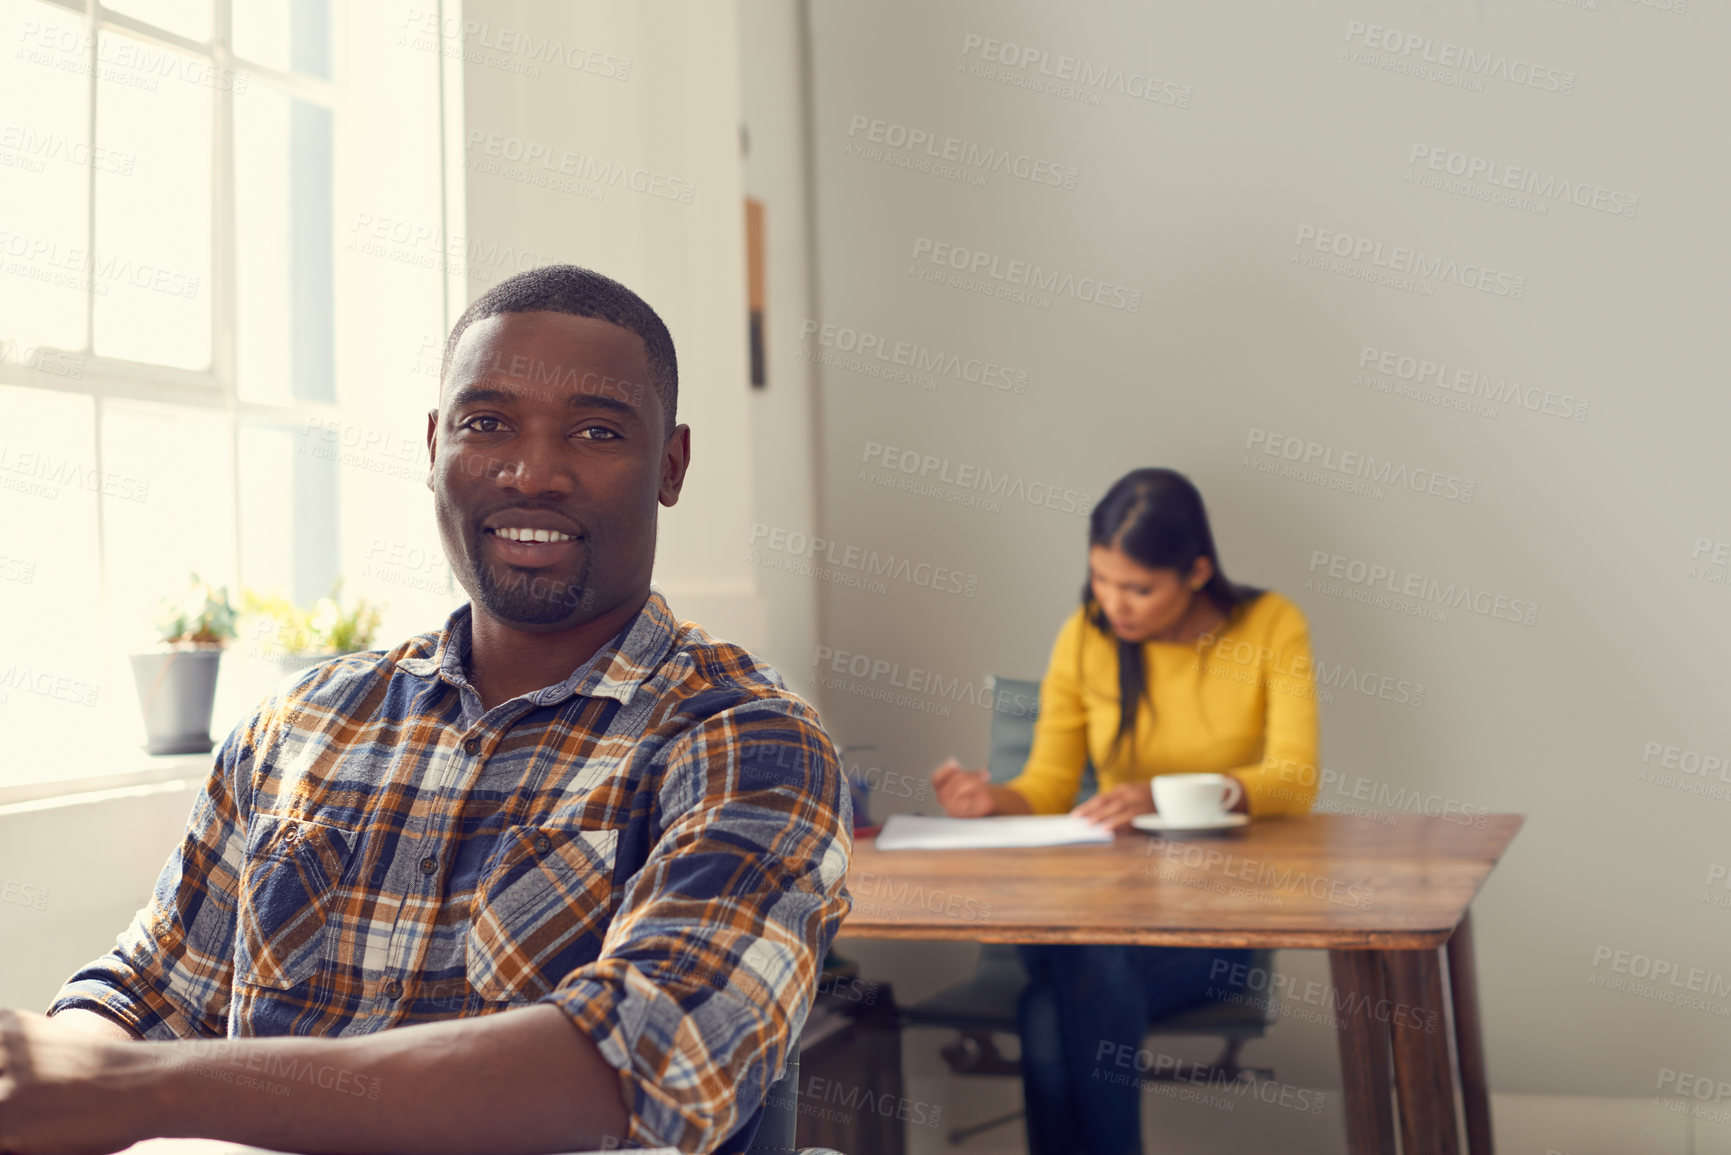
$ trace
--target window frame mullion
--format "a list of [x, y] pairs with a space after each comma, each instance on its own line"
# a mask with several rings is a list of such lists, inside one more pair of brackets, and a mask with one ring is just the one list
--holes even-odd
[[[114, 663], [114, 630], [110, 602], [110, 566], [106, 543], [107, 497], [99, 487], [94, 500], [98, 597], [98, 661], [112, 670]], [[81, 354], [87, 361], [94, 357], [96, 233], [97, 164], [91, 163], [86, 172], [86, 248], [90, 272], [85, 279], [85, 326]], [[97, 107], [99, 88], [101, 17], [100, 0], [84, 0], [87, 62], [87, 146], [92, 160], [97, 146]], [[91, 399], [91, 458], [98, 477], [104, 476], [103, 428], [106, 415], [104, 398], [98, 394]]]
[[[224, 400], [230, 451], [228, 465], [231, 494], [231, 568], [237, 598], [246, 581], [243, 564], [239, 429], [239, 408], [236, 293], [237, 289], [233, 85], [216, 85], [212, 131], [212, 321], [212, 367]], [[218, 76], [232, 75], [232, 0], [213, 0], [212, 66]]]

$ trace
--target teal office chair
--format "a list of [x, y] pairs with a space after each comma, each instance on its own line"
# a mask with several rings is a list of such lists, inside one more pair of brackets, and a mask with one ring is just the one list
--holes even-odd
[[[904, 1010], [903, 1026], [955, 1029], [958, 1040], [939, 1051], [954, 1075], [1021, 1077], [1019, 1061], [1007, 1059], [997, 1047], [996, 1035], [1018, 1033], [1017, 1008], [1029, 977], [1013, 944], [983, 943], [978, 968], [970, 978]], [[1137, 1073], [1144, 1079], [1273, 1077], [1271, 1069], [1242, 1067], [1238, 1055], [1245, 1042], [1265, 1036], [1275, 1011], [1271, 1000], [1260, 1006], [1252, 999], [1244, 1004], [1221, 1002], [1206, 1003], [1155, 1021], [1148, 1028], [1149, 1035], [1217, 1037], [1224, 1041], [1224, 1050], [1212, 1064], [1180, 1065], [1171, 1070]], [[1038, 713], [1039, 682], [993, 677], [988, 770], [991, 781], [998, 784], [1017, 776], [1025, 765], [1031, 749], [1034, 720]], [[1022, 1116], [1016, 1111], [976, 1124], [949, 1131], [949, 1142], [955, 1144]], [[1090, 797], [1097, 788], [1092, 764], [1086, 765], [1077, 801]], [[1255, 951], [1250, 964], [1271, 974], [1272, 951]]]
[[799, 1058], [796, 1047], [789, 1058], [787, 1070], [769, 1090], [762, 1106], [762, 1116], [746, 1155], [840, 1155], [831, 1148], [797, 1148], [795, 1137], [798, 1115]]

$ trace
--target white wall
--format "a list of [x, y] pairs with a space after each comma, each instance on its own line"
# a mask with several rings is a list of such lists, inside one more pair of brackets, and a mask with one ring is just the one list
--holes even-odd
[[114, 939], [149, 898], [153, 882], [187, 820], [200, 778], [188, 777], [133, 789], [117, 796], [92, 795], [33, 808], [24, 803], [0, 807], [0, 885], [11, 884], [6, 901], [0, 901], [0, 1006], [42, 1012], [69, 976], [114, 945]]
[[[1705, 139], [1725, 104], [1719, 59], [1731, 21], [1722, 5], [1530, 1], [1467, 5], [1329, 2], [1320, 4], [813, 4], [820, 321], [1025, 372], [1024, 396], [936, 374], [929, 390], [833, 365], [822, 367], [821, 532], [838, 542], [956, 569], [978, 580], [972, 598], [891, 580], [883, 593], [827, 587], [823, 644], [963, 681], [994, 671], [1037, 677], [1084, 577], [1086, 518], [1007, 499], [998, 512], [872, 484], [868, 442], [1097, 496], [1127, 469], [1156, 463], [1184, 470], [1204, 491], [1229, 575], [1288, 594], [1306, 610], [1319, 658], [1424, 687], [1422, 701], [1402, 704], [1337, 688], [1322, 710], [1325, 804], [1410, 793], [1530, 818], [1474, 909], [1493, 1085], [1504, 1091], [1651, 1096], [1662, 1067], [1731, 1079], [1729, 911], [1703, 902], [1726, 863], [1731, 781], [1714, 776], [1712, 798], [1641, 779], [1648, 742], [1725, 758], [1731, 751], [1721, 637], [1731, 622], [1726, 565], [1697, 569], [1693, 555], [1730, 539], [1723, 362], [1726, 151]], [[902, 705], [865, 697], [888, 677], [829, 687], [825, 718], [848, 741], [876, 741], [885, 766], [917, 776], [950, 752], [983, 761], [986, 710], [917, 693]], [[917, 279], [921, 240], [1110, 282], [1140, 295], [1134, 312], [1057, 295], [1037, 306]], [[1376, 498], [1256, 470], [1269, 435], [1287, 435], [1473, 483], [1470, 503], [1390, 485]], [[1334, 556], [1538, 605], [1532, 626], [1456, 607], [1435, 621], [1318, 585]], [[1366, 347], [1508, 379], [1583, 421], [1500, 403], [1484, 416], [1388, 392], [1395, 374], [1362, 378]], [[1074, 188], [959, 166], [959, 178], [878, 160], [856, 115], [1075, 168]], [[1497, 270], [1490, 293], [1422, 277], [1417, 292], [1313, 268], [1315, 229]], [[1539, 88], [1490, 78], [1476, 92], [1367, 63], [1357, 21], [1538, 69]], [[1493, 160], [1604, 190], [1597, 207], [1544, 199], [1536, 211], [1491, 202], [1483, 179], [1459, 193], [1423, 186], [1415, 148]], [[986, 38], [1155, 81], [1154, 101], [1105, 90], [1096, 104], [1026, 87], [1031, 73], [981, 60]], [[1720, 993], [1700, 1012], [1594, 986], [1601, 947], [1709, 972]], [[914, 996], [955, 977], [968, 961], [936, 949], [860, 947]], [[1333, 1081], [1333, 1039], [1288, 1022], [1270, 1042], [1295, 1081]], [[874, 801], [879, 815], [934, 804], [886, 789]], [[1320, 957], [1288, 953], [1281, 966], [1323, 975]]]
[[[745, 138], [745, 192], [764, 204], [766, 293], [765, 326], [766, 386], [751, 391], [752, 447], [752, 525], [746, 536], [756, 542], [777, 528], [816, 534], [818, 420], [814, 365], [798, 355], [798, 346], [790, 340], [813, 310], [813, 261], [808, 179], [805, 31], [800, 6], [790, 0], [752, 0], [738, 4], [741, 114]], [[804, 576], [763, 566], [754, 560], [754, 579], [772, 610], [761, 652], [798, 692], [816, 700], [819, 692], [811, 678], [810, 658], [818, 644], [818, 616], [824, 589]]]

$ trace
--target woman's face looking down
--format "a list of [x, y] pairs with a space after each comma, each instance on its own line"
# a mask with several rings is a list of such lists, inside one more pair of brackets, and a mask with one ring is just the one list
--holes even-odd
[[1207, 557], [1198, 558], [1187, 574], [1173, 568], [1151, 568], [1143, 565], [1115, 547], [1095, 545], [1089, 549], [1090, 583], [1093, 597], [1102, 609], [1116, 638], [1133, 643], [1155, 640], [1180, 640], [1181, 624], [1208, 607], [1197, 604], [1198, 592], [1212, 575], [1212, 566]]

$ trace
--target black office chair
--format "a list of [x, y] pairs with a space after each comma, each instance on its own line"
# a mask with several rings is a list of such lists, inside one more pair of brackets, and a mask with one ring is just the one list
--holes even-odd
[[789, 1058], [787, 1070], [770, 1089], [763, 1104], [763, 1115], [746, 1155], [841, 1155], [832, 1148], [799, 1148], [795, 1146], [798, 1111], [799, 1061], [797, 1047]]
[[[983, 943], [978, 968], [970, 978], [904, 1010], [903, 1026], [953, 1029], [959, 1032], [957, 1040], [939, 1051], [954, 1075], [1021, 1077], [1020, 1062], [1006, 1058], [998, 1048], [996, 1035], [1018, 1033], [1017, 1008], [1029, 977], [1013, 944]], [[1273, 1077], [1271, 1069], [1242, 1067], [1238, 1055], [1245, 1042], [1265, 1036], [1275, 1012], [1273, 1001], [1248, 1000], [1244, 1003], [1209, 1002], [1154, 1021], [1148, 1028], [1149, 1035], [1214, 1037], [1224, 1039], [1224, 1050], [1212, 1064], [1181, 1064], [1169, 1070], [1138, 1072], [1138, 1078], [1151, 1079]], [[988, 772], [994, 784], [1010, 780], [1023, 769], [1031, 749], [1034, 720], [1038, 711], [1039, 682], [994, 677]], [[974, 1125], [952, 1129], [947, 1136], [953, 1145], [1022, 1116], [1019, 1110]], [[1097, 789], [1092, 764], [1085, 767], [1078, 801], [1091, 795]], [[1271, 974], [1272, 951], [1254, 951], [1250, 965]]]

